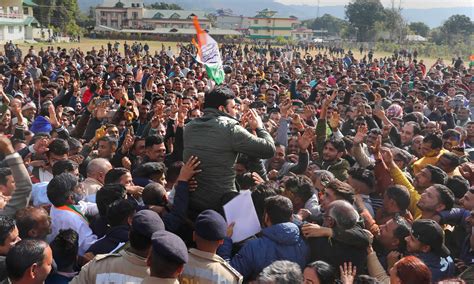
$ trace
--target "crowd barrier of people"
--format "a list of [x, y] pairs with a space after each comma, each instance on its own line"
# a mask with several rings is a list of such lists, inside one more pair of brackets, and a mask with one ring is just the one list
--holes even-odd
[[[459, 59], [447, 64], [440, 59], [430, 67], [418, 56], [394, 52], [394, 56], [378, 58], [372, 50], [349, 50], [323, 45], [274, 47], [270, 45], [222, 44], [220, 50], [225, 72], [225, 82], [217, 86], [197, 60], [195, 46], [180, 44], [174, 49], [151, 50], [148, 44], [117, 42], [85, 51], [79, 48], [31, 47], [24, 57], [17, 46], [8, 43], [0, 57], [0, 279], [6, 283], [290, 283], [474, 283], [474, 163], [474, 96], [474, 69]], [[261, 231], [241, 242], [231, 241], [238, 224], [227, 222], [223, 206], [241, 193], [250, 191]]]

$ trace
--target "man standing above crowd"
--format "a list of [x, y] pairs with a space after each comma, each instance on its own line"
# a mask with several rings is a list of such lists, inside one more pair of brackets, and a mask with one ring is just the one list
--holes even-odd
[[196, 191], [190, 194], [190, 202], [189, 207], [190, 215], [195, 217], [202, 211], [208, 209], [221, 210], [221, 206], [230, 198], [229, 193], [236, 192], [234, 165], [238, 154], [242, 153], [257, 158], [272, 158], [275, 152], [275, 146], [272, 137], [264, 128], [260, 117], [253, 109], [246, 113], [242, 119], [243, 124], [248, 126], [256, 135], [254, 135], [241, 126], [236, 118], [237, 113], [235, 99], [230, 89], [224, 88], [217, 88], [205, 96], [204, 116], [193, 120], [186, 125], [184, 131], [184, 160], [188, 160], [192, 156], [196, 156], [201, 163], [202, 172], [196, 176], [198, 184]]

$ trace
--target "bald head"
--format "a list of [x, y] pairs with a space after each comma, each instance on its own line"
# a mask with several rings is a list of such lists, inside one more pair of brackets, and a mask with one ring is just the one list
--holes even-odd
[[107, 172], [111, 170], [112, 166], [110, 162], [106, 159], [102, 158], [97, 158], [92, 160], [91, 160], [87, 166], [87, 177], [96, 179], [97, 180], [102, 183], [104, 183], [104, 179]]

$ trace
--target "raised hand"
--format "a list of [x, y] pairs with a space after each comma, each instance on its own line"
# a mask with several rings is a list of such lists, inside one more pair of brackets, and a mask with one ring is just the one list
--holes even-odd
[[338, 93], [337, 90], [334, 90], [330, 97], [325, 99], [323, 102], [323, 106], [326, 110], [332, 102], [336, 99]]
[[339, 128], [340, 122], [340, 117], [339, 113], [334, 111], [328, 121], [330, 126], [332, 129], [336, 129]]
[[255, 130], [258, 128], [263, 128], [263, 123], [260, 117], [256, 111], [255, 109], [250, 109], [248, 113], [249, 113], [248, 120], [249, 127], [253, 130]]
[[87, 110], [91, 113], [93, 113], [97, 106], [98, 101], [98, 97], [96, 97], [92, 99], [87, 106]]
[[252, 178], [255, 184], [258, 185], [264, 183], [265, 181], [258, 173], [254, 172], [252, 172]]
[[356, 134], [354, 137], [353, 142], [356, 144], [360, 144], [364, 142], [365, 138], [367, 135], [368, 131], [368, 127], [364, 124], [359, 126]]
[[298, 135], [298, 144], [300, 148], [301, 151], [306, 151], [311, 144], [314, 138], [315, 133], [313, 129], [311, 128], [307, 128], [304, 133], [303, 135], [299, 134]]
[[193, 156], [191, 156], [187, 162], [182, 166], [180, 173], [177, 180], [180, 181], [189, 182], [193, 176], [202, 171], [203, 170], [198, 169], [200, 162], [197, 157]]
[[49, 117], [49, 121], [54, 128], [56, 128], [60, 127], [60, 123], [57, 117], [56, 111], [54, 105], [52, 104], [51, 103], [48, 107]]
[[123, 157], [121, 161], [123, 167], [129, 170], [131, 170], [132, 163], [131, 162], [129, 158], [127, 157]]
[[381, 152], [383, 160], [387, 166], [391, 167], [394, 163], [393, 156], [393, 154], [389, 148], [387, 148], [383, 147], [382, 149], [381, 147]]
[[353, 266], [351, 262], [347, 263], [348, 262], [344, 262], [344, 265], [341, 265], [340, 268], [341, 282], [344, 284], [350, 284], [354, 283], [354, 279], [356, 275], [356, 266]]
[[307, 104], [304, 108], [304, 110], [303, 115], [304, 119], [309, 120], [313, 116], [314, 112], [312, 108], [308, 105]]
[[292, 106], [291, 99], [290, 101], [289, 99], [284, 102], [281, 103], [279, 107], [280, 109], [281, 116], [284, 118], [288, 118], [289, 116], [289, 110], [290, 110]]
[[37, 140], [36, 141], [34, 145], [33, 143], [33, 150], [39, 155], [41, 155], [49, 151], [48, 145], [49, 147], [49, 138], [47, 137], [43, 137]]
[[15, 99], [10, 103], [11, 112], [14, 114], [18, 121], [17, 122], [18, 125], [23, 125], [24, 121], [24, 118], [21, 111], [21, 102]]
[[128, 131], [127, 129], [127, 133], [122, 144], [122, 153], [125, 154], [130, 150], [134, 143], [134, 137], [128, 133], [129, 129]]
[[376, 108], [373, 110], [373, 114], [377, 117], [382, 120], [384, 120], [385, 116], [385, 111], [380, 107], [381, 108]]
[[375, 145], [371, 147], [372, 153], [377, 156], [380, 155], [380, 152], [382, 144], [382, 135], [378, 135], [376, 140], [374, 144]]

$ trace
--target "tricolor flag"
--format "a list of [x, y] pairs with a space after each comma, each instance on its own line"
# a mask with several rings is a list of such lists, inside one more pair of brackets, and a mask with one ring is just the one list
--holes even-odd
[[193, 38], [193, 44], [198, 48], [197, 57], [197, 61], [205, 65], [206, 71], [209, 77], [213, 80], [219, 85], [224, 81], [225, 77], [225, 73], [224, 73], [218, 44], [206, 31], [202, 30], [199, 24], [197, 17], [194, 17], [194, 24], [197, 34], [198, 41], [197, 44]]

